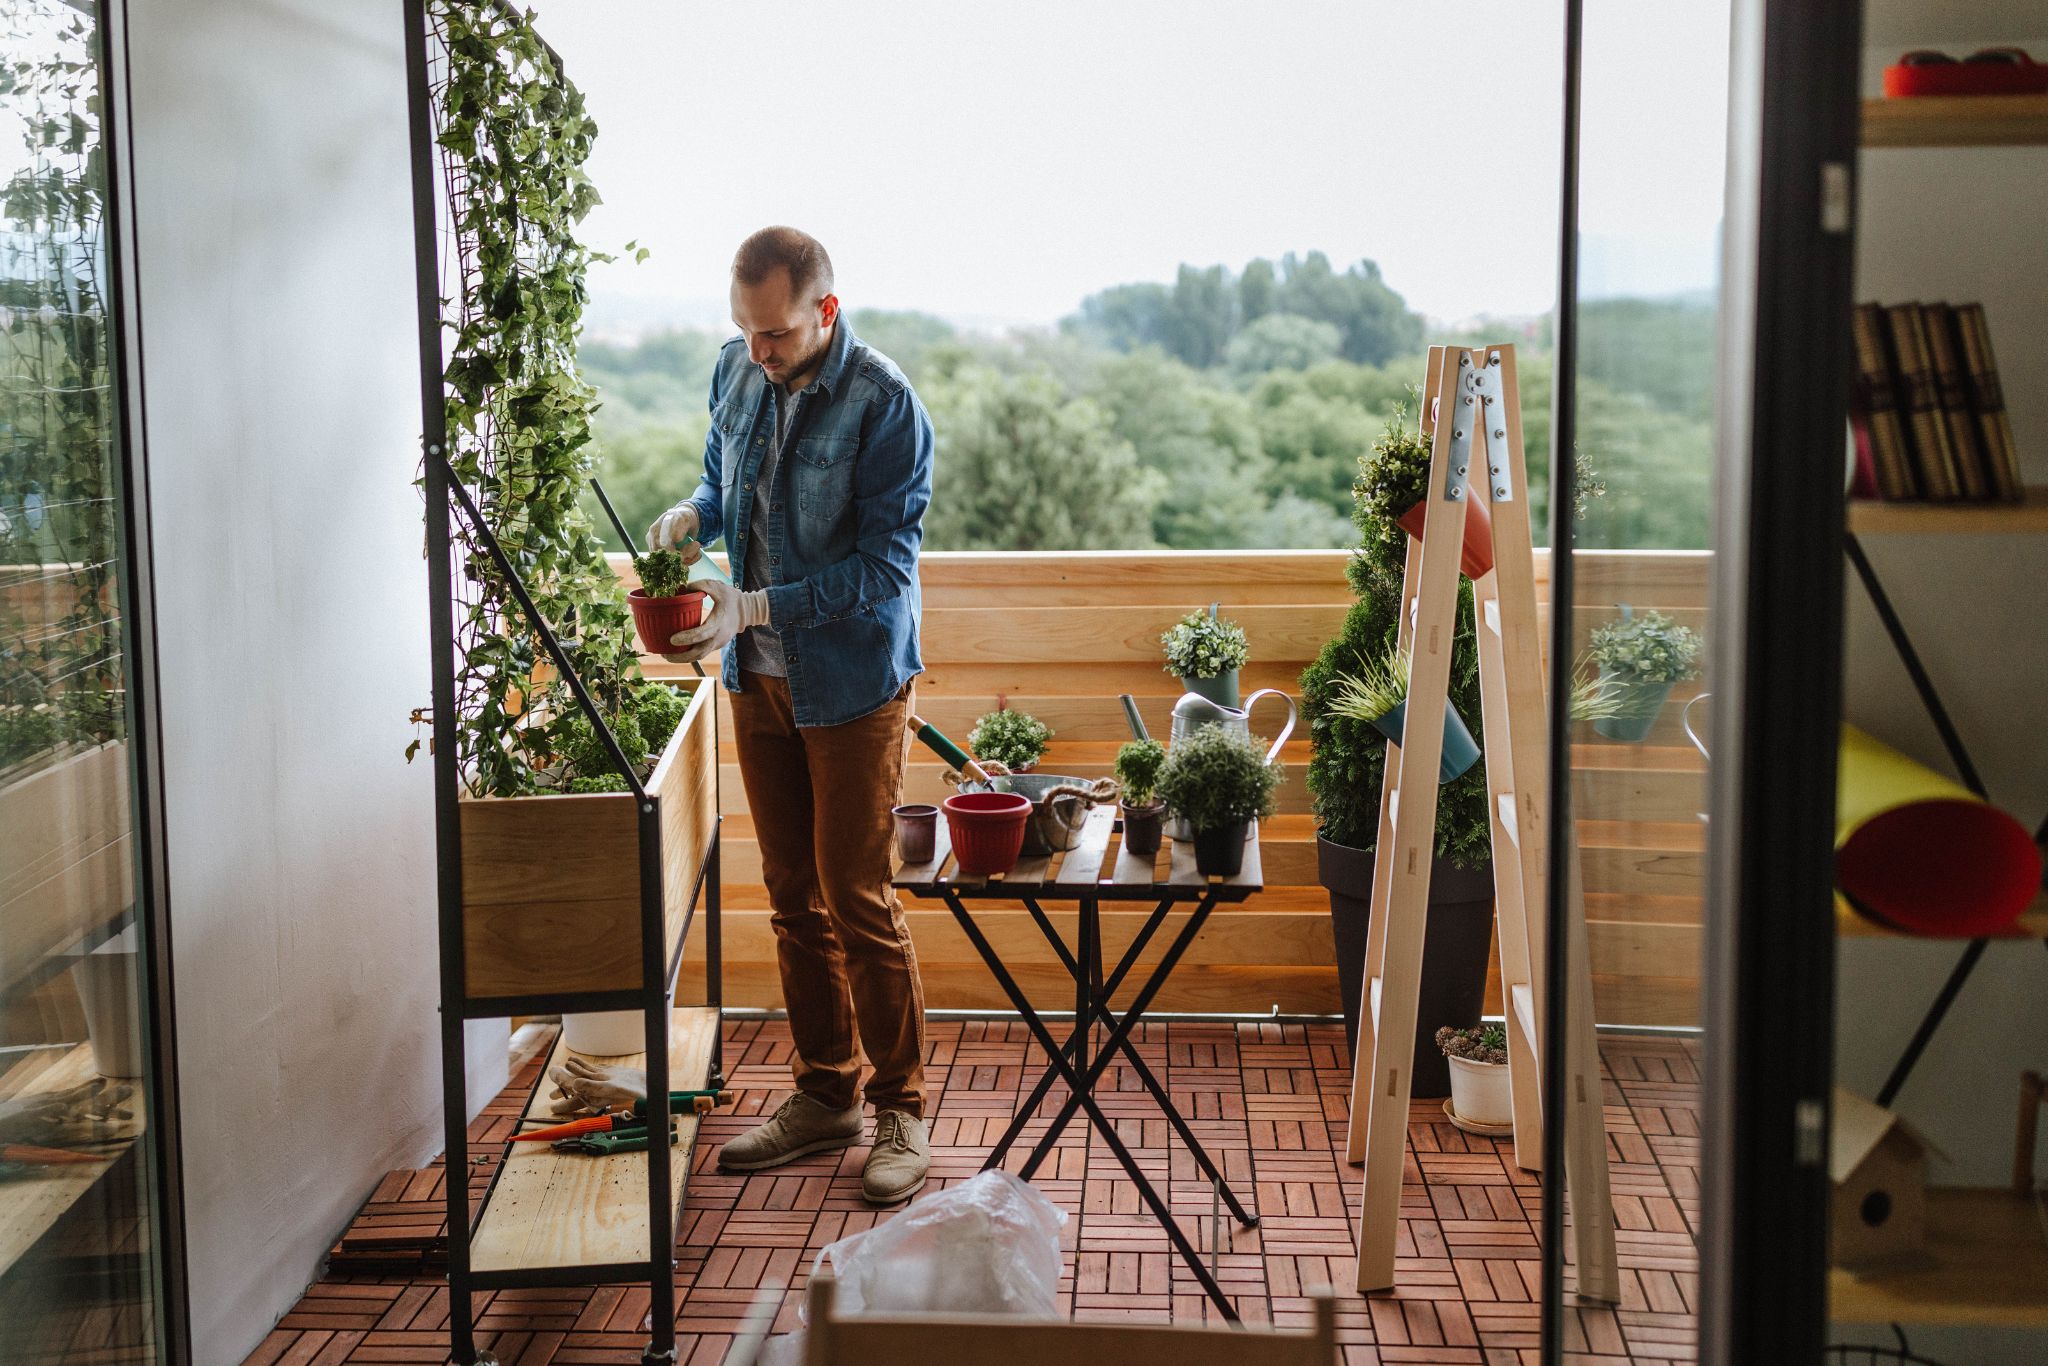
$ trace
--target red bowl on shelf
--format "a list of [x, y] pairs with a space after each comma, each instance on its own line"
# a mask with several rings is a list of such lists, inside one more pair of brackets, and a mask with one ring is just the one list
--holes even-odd
[[675, 633], [697, 627], [701, 623], [706, 594], [698, 590], [669, 597], [650, 597], [642, 588], [630, 590], [628, 597], [643, 652], [654, 654], [672, 653], [676, 649], [671, 639]]
[[986, 878], [1010, 871], [1020, 855], [1033, 802], [1020, 793], [965, 793], [946, 799], [943, 805], [959, 876], [970, 878]]

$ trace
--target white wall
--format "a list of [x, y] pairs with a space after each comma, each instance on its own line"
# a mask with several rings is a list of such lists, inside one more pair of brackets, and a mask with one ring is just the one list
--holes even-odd
[[[317, 1273], [325, 1250], [384, 1171], [423, 1163], [440, 1147], [431, 771], [403, 763], [409, 712], [429, 698], [421, 505], [412, 483], [419, 431], [400, 7], [385, 0], [187, 0], [131, 7], [138, 246], [162, 671], [166, 789], [195, 1360], [239, 1362]], [[503, 1025], [480, 1040], [485, 1094], [504, 1081]]]

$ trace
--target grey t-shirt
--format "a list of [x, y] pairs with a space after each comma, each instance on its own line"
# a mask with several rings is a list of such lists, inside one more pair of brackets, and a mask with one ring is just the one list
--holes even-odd
[[[772, 385], [775, 420], [774, 434], [757, 474], [754, 497], [750, 510], [748, 548], [740, 586], [749, 591], [773, 586], [779, 580], [770, 563], [769, 524], [776, 478], [802, 393], [792, 394], [783, 385]], [[786, 678], [787, 668], [780, 636], [765, 625], [745, 630], [738, 639], [738, 660], [742, 669], [759, 674]]]

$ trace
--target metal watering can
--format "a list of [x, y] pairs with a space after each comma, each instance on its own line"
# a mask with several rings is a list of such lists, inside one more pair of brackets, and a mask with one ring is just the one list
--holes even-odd
[[[1259, 689], [1246, 698], [1242, 707], [1227, 707], [1197, 693], [1186, 692], [1174, 706], [1168, 747], [1205, 725], [1219, 725], [1250, 738], [1250, 712], [1258, 701], [1267, 696], [1279, 698], [1287, 707], [1286, 720], [1266, 756], [1268, 764], [1276, 761], [1297, 720], [1297, 709], [1294, 700], [1278, 688]], [[1195, 837], [1192, 828], [1183, 818], [1169, 814], [1164, 829], [1170, 839], [1191, 841]]]

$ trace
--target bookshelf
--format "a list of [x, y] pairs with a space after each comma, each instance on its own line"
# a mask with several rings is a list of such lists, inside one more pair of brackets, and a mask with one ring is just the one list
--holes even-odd
[[1867, 99], [1863, 101], [1861, 144], [1868, 148], [2032, 146], [2048, 144], [2048, 94], [1996, 96], [1924, 97], [1905, 99]]
[[1958, 535], [2048, 534], [2048, 486], [2029, 487], [2021, 503], [1955, 503], [1893, 502], [1859, 499], [1849, 503], [1847, 528], [1854, 534]]

